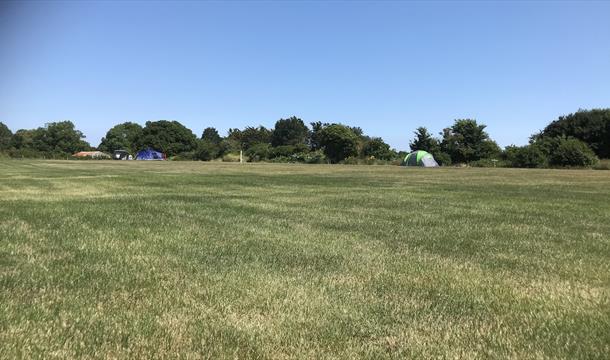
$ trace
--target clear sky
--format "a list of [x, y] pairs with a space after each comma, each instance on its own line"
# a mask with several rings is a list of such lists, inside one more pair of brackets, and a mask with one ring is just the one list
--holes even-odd
[[527, 143], [528, 137], [559, 116], [583, 108], [610, 107], [610, 2], [321, 2], [154, 2], [138, 1], [0, 2], [0, 120], [13, 129], [38, 127], [53, 121], [72, 120], [94, 146], [111, 126], [125, 121], [178, 120], [200, 136], [204, 127], [213, 126], [224, 134], [228, 128], [263, 125], [271, 128], [277, 119], [295, 115], [306, 121], [338, 122], [362, 127], [367, 134], [382, 137], [397, 149], [407, 149], [415, 127], [425, 126], [435, 134], [458, 118], [474, 118], [487, 125], [489, 134], [502, 146]]

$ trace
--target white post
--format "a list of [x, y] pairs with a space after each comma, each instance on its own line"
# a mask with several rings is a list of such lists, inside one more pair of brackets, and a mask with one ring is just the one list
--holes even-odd
[[240, 150], [240, 163], [243, 163], [243, 152], [244, 151]]

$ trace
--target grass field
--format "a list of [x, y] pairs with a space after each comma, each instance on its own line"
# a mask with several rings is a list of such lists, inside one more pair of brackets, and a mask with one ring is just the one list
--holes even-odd
[[410, 169], [388, 166], [340, 166], [200, 163], [192, 162], [11, 161], [0, 161], [0, 358], [65, 357], [304, 358], [566, 358], [607, 359], [610, 353], [610, 171], [494, 169]]

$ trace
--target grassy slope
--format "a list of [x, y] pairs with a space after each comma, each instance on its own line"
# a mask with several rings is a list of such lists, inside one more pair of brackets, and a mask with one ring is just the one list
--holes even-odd
[[185, 163], [5, 161], [0, 166], [0, 357], [35, 356], [115, 356], [160, 357], [178, 354], [188, 357], [332, 358], [337, 357], [428, 357], [605, 358], [610, 350], [610, 171], [589, 171], [482, 169], [407, 169], [396, 167], [319, 166]]

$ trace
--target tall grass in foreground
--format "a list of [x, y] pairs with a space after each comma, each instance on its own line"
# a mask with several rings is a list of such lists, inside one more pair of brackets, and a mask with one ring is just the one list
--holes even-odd
[[409, 169], [393, 167], [258, 164], [29, 161], [4, 161], [0, 163], [0, 358], [35, 357], [334, 358], [434, 358], [607, 358], [610, 349], [610, 172], [506, 169]]

